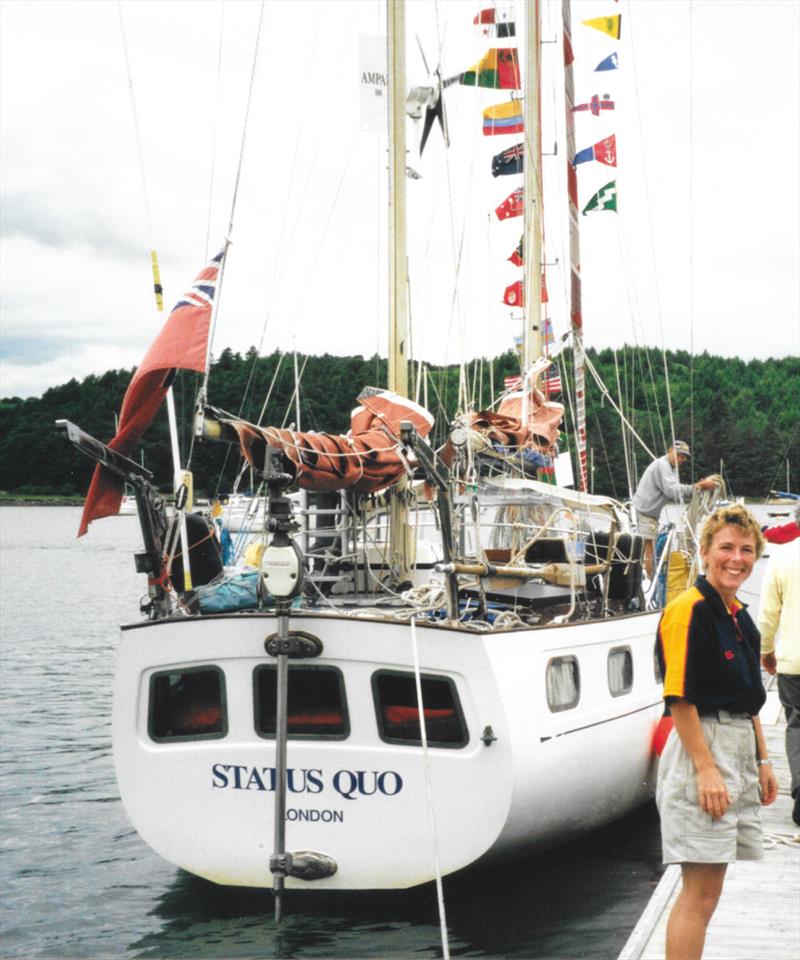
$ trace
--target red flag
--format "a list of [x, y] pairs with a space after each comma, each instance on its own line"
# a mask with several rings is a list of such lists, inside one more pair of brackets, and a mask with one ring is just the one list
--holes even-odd
[[520, 267], [524, 266], [523, 237], [521, 237], [517, 247], [508, 259], [513, 265]]
[[[523, 281], [520, 279], [506, 288], [503, 297], [503, 302], [507, 305], [512, 306], [524, 306], [525, 302]], [[548, 303], [548, 296], [544, 272], [541, 277], [541, 303]]]
[[506, 288], [503, 297], [503, 303], [512, 307], [524, 306], [524, 289], [522, 280], [518, 280]]
[[524, 211], [524, 200], [523, 189], [520, 187], [515, 190], [496, 208], [495, 213], [499, 220], [502, 220], [522, 215]]
[[[133, 376], [123, 400], [117, 434], [107, 445], [128, 457], [150, 424], [167, 393], [176, 368], [204, 372], [212, 307], [225, 250], [213, 258], [197, 277], [188, 292], [179, 300]], [[98, 464], [89, 488], [78, 533], [79, 537], [86, 533], [89, 525], [93, 520], [117, 514], [123, 493], [123, 481]]]
[[480, 10], [479, 14], [474, 17], [473, 23], [477, 25], [482, 24], [493, 24], [496, 22], [495, 17], [495, 8], [487, 8]]

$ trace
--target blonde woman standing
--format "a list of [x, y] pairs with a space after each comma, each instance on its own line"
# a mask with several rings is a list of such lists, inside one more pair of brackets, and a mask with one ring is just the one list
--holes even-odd
[[774, 802], [778, 792], [758, 714], [766, 699], [760, 671], [760, 637], [754, 622], [735, 594], [749, 576], [765, 545], [758, 523], [746, 508], [738, 505], [718, 509], [707, 519], [701, 532], [700, 548], [705, 574], [666, 607], [658, 628], [658, 654], [664, 676], [664, 699], [675, 724], [660, 760], [657, 800], [661, 821], [664, 863], [680, 863], [683, 885], [671, 912], [667, 927], [666, 960], [700, 960], [707, 928], [721, 894], [728, 864], [738, 859], [761, 859], [763, 854], [759, 807]]

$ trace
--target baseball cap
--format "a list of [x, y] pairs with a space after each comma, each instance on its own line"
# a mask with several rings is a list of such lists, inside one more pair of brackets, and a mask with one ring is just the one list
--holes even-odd
[[688, 457], [692, 456], [690, 448], [687, 443], [681, 440], [676, 440], [673, 445], [673, 449], [676, 454], [682, 455]]

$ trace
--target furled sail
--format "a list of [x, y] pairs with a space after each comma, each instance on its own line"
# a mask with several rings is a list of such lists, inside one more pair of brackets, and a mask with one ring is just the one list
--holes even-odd
[[[469, 431], [469, 443], [475, 453], [499, 455], [510, 460], [514, 467], [528, 476], [537, 476], [539, 469], [550, 470], [557, 452], [558, 435], [564, 412], [563, 404], [548, 401], [538, 387], [529, 387], [527, 401], [527, 425], [525, 424], [524, 391], [520, 389], [506, 394], [496, 410], [471, 411], [463, 419], [462, 424]], [[456, 459], [456, 449], [451, 438], [440, 451], [440, 459], [449, 468]]]
[[434, 418], [428, 411], [411, 400], [391, 391], [367, 386], [358, 397], [359, 405], [351, 412], [351, 429], [344, 435], [310, 432], [300, 432], [274, 427], [262, 427], [239, 420], [221, 419], [221, 423], [235, 431], [239, 438], [242, 454], [253, 467], [260, 468], [264, 466], [267, 445], [281, 450], [296, 468], [298, 486], [311, 491], [322, 492], [349, 489], [359, 493], [373, 493], [393, 484], [406, 472], [406, 462], [400, 452], [400, 423], [410, 422], [421, 437], [426, 437], [433, 426]]

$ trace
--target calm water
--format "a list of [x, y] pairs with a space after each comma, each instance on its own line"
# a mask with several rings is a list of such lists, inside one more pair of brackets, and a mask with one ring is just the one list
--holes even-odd
[[[2, 739], [0, 777], [1, 852], [0, 955], [5, 959], [23, 957], [52, 958], [433, 958], [442, 956], [434, 889], [387, 895], [287, 896], [284, 922], [276, 929], [269, 892], [219, 888], [176, 869], [147, 848], [128, 823], [117, 794], [110, 745], [111, 687], [118, 623], [135, 621], [145, 579], [135, 573], [132, 554], [140, 545], [137, 518], [114, 518], [95, 523], [89, 535], [77, 542], [78, 508], [0, 507], [0, 666]], [[536, 958], [615, 958], [649, 898], [661, 872], [657, 818], [652, 805], [631, 817], [559, 851], [490, 871], [444, 882], [452, 956]]]

